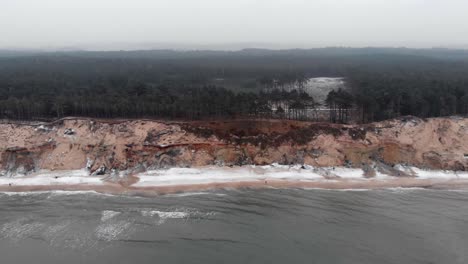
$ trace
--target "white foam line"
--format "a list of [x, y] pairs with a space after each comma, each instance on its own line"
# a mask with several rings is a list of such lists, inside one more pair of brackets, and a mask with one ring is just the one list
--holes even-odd
[[355, 189], [339, 189], [321, 188], [300, 188], [301, 190], [312, 191], [318, 191], [316, 190], [325, 191], [331, 191], [348, 192], [364, 192], [371, 191], [374, 189], [367, 189], [363, 188]]
[[105, 210], [101, 212], [101, 222], [105, 222], [121, 214], [121, 212], [114, 211], [110, 210]]
[[15, 196], [25, 196], [36, 195], [49, 194], [48, 198], [56, 196], [62, 196], [74, 195], [89, 194], [107, 196], [119, 196], [117, 195], [102, 193], [94, 191], [70, 191], [54, 190], [52, 191], [37, 191], [17, 192], [0, 192], [0, 195]]
[[163, 196], [170, 197], [180, 197], [197, 196], [205, 195], [210, 196], [208, 195], [217, 196], [225, 196], [226, 194], [217, 193], [205, 192], [188, 192], [186, 193], [167, 194]]
[[400, 187], [393, 187], [391, 188], [387, 188], [384, 190], [388, 190], [394, 192], [405, 192], [416, 191], [427, 190], [426, 188], [418, 187], [404, 187], [406, 188]]

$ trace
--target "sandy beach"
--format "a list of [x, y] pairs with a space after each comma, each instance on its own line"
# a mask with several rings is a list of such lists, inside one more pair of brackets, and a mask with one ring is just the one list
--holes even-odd
[[260, 188], [292, 188], [345, 190], [400, 188], [456, 189], [468, 189], [468, 173], [448, 171], [427, 171], [414, 168], [410, 169], [416, 174], [412, 177], [399, 177], [382, 174], [378, 174], [371, 178], [364, 177], [364, 173], [361, 169], [341, 168], [309, 168], [303, 169], [299, 166], [287, 166], [273, 165], [269, 166], [250, 166], [231, 168], [208, 167], [194, 168], [177, 168], [162, 170], [150, 171], [111, 180], [105, 177], [93, 176], [88, 176], [85, 170], [69, 171], [43, 172], [33, 175], [9, 178], [0, 177], [0, 192], [71, 191], [95, 191], [100, 193], [134, 195], [153, 195], [221, 189]]

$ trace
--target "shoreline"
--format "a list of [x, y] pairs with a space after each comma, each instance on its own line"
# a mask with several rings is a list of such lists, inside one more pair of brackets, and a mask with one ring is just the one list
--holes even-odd
[[[8, 178], [0, 176], [0, 192], [32, 192], [55, 191], [93, 191], [104, 194], [146, 196], [225, 189], [265, 189], [269, 188], [284, 189], [314, 189], [337, 190], [352, 190], [367, 189], [371, 190], [395, 188], [451, 189], [468, 189], [468, 172], [440, 171], [426, 171], [415, 168], [401, 168], [403, 169], [415, 171], [415, 177], [399, 177], [381, 174], [371, 178], [366, 178], [363, 171], [359, 169], [343, 168], [313, 168], [301, 169], [300, 165], [292, 166], [269, 165], [271, 166], [251, 166], [232, 168], [206, 167], [194, 168], [175, 168], [163, 170], [149, 171], [133, 175], [122, 176], [112, 180], [107, 176], [88, 176], [86, 170], [42, 172], [29, 176]], [[333, 171], [333, 177], [329, 177]], [[129, 184], [129, 178], [132, 180]]]
[[324, 182], [305, 182], [286, 180], [267, 180], [267, 183], [256, 181], [230, 182], [202, 184], [163, 186], [135, 187], [125, 187], [116, 184], [94, 185], [36, 185], [10, 186], [0, 185], [0, 192], [6, 193], [39, 192], [68, 191], [73, 192], [92, 191], [103, 194], [137, 196], [153, 196], [182, 193], [228, 189], [306, 189], [329, 190], [343, 191], [344, 190], [380, 190], [398, 188], [406, 189], [415, 188], [438, 190], [461, 190], [468, 189], [468, 179], [459, 180], [429, 180], [403, 179], [401, 180], [390, 180], [386, 181], [374, 180], [364, 182], [360, 181]]

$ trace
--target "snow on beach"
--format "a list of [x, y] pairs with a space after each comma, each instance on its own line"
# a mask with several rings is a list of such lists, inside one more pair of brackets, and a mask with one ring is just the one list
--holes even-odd
[[21, 177], [15, 176], [17, 177], [0, 177], [0, 185], [18, 185], [27, 186], [50, 185], [76, 185], [80, 184], [97, 185], [102, 185], [103, 183], [100, 177], [89, 176], [88, 172], [85, 170], [71, 170], [67, 171], [42, 171], [25, 176]]
[[[134, 189], [152, 187], [167, 187], [210, 184], [257, 182], [279, 181], [296, 182], [324, 182], [328, 183], [353, 182], [360, 182], [365, 183], [369, 181], [390, 181], [400, 179], [431, 180], [468, 180], [468, 172], [423, 170], [415, 167], [395, 166], [395, 170], [403, 172], [414, 177], [398, 177], [377, 171], [375, 177], [366, 178], [362, 169], [356, 168], [335, 167], [321, 168], [297, 165], [292, 166], [274, 164], [265, 166], [221, 167], [214, 166], [195, 168], [177, 168], [153, 170], [134, 175], [137, 179], [136, 183], [129, 186]], [[72, 171], [43, 171], [21, 177], [0, 177], [0, 187], [17, 186], [104, 186], [110, 184], [105, 180], [106, 176], [90, 176], [86, 170], [76, 170]]]
[[302, 181], [320, 181], [331, 180], [348, 179], [365, 180], [362, 169], [346, 168], [341, 167], [337, 168], [316, 168], [309, 166], [302, 166], [300, 165], [290, 166], [274, 164], [265, 166], [250, 166], [226, 168], [216, 167], [192, 168], [174, 168], [166, 170], [159, 170], [149, 171], [138, 175], [140, 180], [132, 186], [137, 187], [160, 186], [171, 186], [197, 184], [221, 183], [234, 182], [247, 182], [258, 181], [279, 180]]
[[163, 186], [195, 184], [220, 183], [227, 182], [261, 181], [267, 179], [280, 179], [303, 180], [316, 180], [324, 178], [312, 170], [303, 170], [298, 166], [285, 168], [273, 165], [271, 166], [253, 166], [226, 168], [214, 167], [196, 168], [174, 168], [166, 170], [160, 170], [150, 171], [138, 175], [140, 180], [132, 186]]

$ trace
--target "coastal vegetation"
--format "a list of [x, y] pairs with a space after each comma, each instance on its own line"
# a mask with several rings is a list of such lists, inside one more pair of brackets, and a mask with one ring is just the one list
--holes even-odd
[[[21, 53], [0, 52], [0, 118], [25, 120], [42, 119], [52, 119], [70, 116], [105, 118], [148, 118], [192, 120], [226, 118], [282, 118], [303, 120], [316, 120], [318, 116], [309, 114], [311, 109], [321, 109], [328, 112], [328, 121], [340, 123], [353, 121], [365, 123], [409, 115], [421, 117], [434, 117], [454, 115], [466, 115], [468, 111], [468, 51], [434, 49], [426, 50], [398, 49], [370, 49], [327, 48], [306, 50], [287, 50], [197, 51], [172, 51], [166, 50], [144, 51]], [[344, 89], [330, 92], [325, 102], [320, 102], [304, 89], [309, 78], [324, 77], [343, 77], [347, 83]]]

